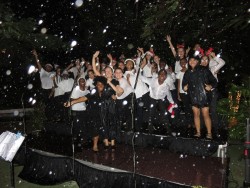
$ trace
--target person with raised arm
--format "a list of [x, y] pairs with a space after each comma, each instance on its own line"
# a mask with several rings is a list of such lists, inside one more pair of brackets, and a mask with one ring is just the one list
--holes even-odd
[[55, 74], [55, 72], [51, 70], [53, 70], [53, 66], [50, 64], [49, 63], [45, 64], [44, 68], [43, 68], [39, 59], [38, 60], [38, 55], [35, 49], [33, 50], [32, 51], [33, 56], [34, 55], [39, 72], [40, 76], [42, 90], [41, 91], [42, 98], [45, 105], [45, 115], [48, 120], [51, 120], [51, 107], [50, 103], [51, 103], [50, 99], [53, 94], [53, 89], [52, 91], [53, 85], [53, 80], [50, 78], [53, 77]]
[[[111, 146], [112, 150], [115, 150], [115, 140], [117, 136], [117, 119], [116, 115], [115, 102], [116, 98], [121, 96], [124, 92], [123, 88], [120, 87], [119, 82], [113, 78], [113, 69], [109, 66], [108, 66], [104, 69], [105, 73], [105, 76], [104, 76], [107, 80], [107, 84], [105, 87], [105, 91], [107, 91], [110, 97], [106, 99], [106, 100], [105, 104], [108, 106], [107, 110], [106, 119], [107, 123], [104, 124], [103, 129], [104, 141], [103, 139], [106, 149], [107, 149], [109, 145], [109, 139]], [[92, 58], [92, 62], [93, 70], [96, 76], [102, 76], [96, 67], [96, 59], [99, 55], [100, 51], [96, 51], [93, 56]]]
[[166, 39], [169, 45], [171, 50], [174, 57], [175, 58], [176, 58], [175, 67], [175, 71], [176, 75], [182, 68], [180, 65], [180, 59], [186, 58], [188, 53], [189, 53], [190, 49], [190, 46], [185, 52], [185, 48], [184, 44], [177, 44], [177, 52], [176, 50], [172, 43], [170, 35], [168, 35], [167, 34]]

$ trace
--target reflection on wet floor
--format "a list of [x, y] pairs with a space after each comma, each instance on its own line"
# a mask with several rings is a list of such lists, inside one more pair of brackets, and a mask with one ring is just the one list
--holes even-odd
[[[173, 153], [165, 149], [153, 147], [135, 147], [135, 153], [136, 159], [135, 163], [136, 167], [136, 173], [161, 180], [176, 182], [188, 185], [201, 185], [205, 187], [223, 187], [225, 183], [226, 178], [227, 160], [223, 165], [220, 158], [212, 157], [201, 157], [188, 155], [180, 153]], [[103, 144], [99, 144], [99, 152], [97, 153], [93, 152], [91, 148], [91, 143], [86, 142], [82, 148], [76, 147], [75, 154], [76, 159], [77, 159], [109, 167], [126, 171], [133, 172], [134, 165], [133, 156], [133, 150], [132, 146], [123, 144], [117, 144], [116, 151], [104, 150]], [[72, 141], [70, 136], [58, 136], [47, 134], [38, 134], [36, 135], [30, 136], [27, 142], [29, 147], [63, 155], [72, 156]]]

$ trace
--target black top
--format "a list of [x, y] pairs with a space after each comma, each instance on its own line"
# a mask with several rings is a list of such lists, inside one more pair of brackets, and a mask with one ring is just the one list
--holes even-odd
[[198, 66], [193, 70], [187, 70], [184, 75], [182, 85], [183, 89], [184, 87], [184, 86], [188, 84], [188, 91], [187, 91], [190, 97], [192, 106], [196, 106], [201, 107], [208, 106], [209, 100], [208, 102], [207, 93], [208, 91], [205, 90], [205, 84], [210, 85], [214, 88], [218, 87], [217, 86], [217, 82], [216, 78], [212, 75], [211, 71], [205, 67], [199, 66]]

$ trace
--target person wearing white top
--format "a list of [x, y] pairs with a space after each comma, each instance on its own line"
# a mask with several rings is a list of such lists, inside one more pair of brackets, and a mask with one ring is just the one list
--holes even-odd
[[80, 59], [76, 59], [75, 63], [72, 62], [66, 69], [66, 71], [71, 72], [72, 72], [74, 76], [74, 80], [77, 76], [78, 77], [84, 73], [84, 69], [83, 64], [84, 66], [85, 61], [80, 62]]
[[[80, 102], [75, 104], [74, 104], [71, 106], [73, 118], [73, 133], [74, 139], [78, 144], [83, 137], [87, 137], [87, 131], [88, 133], [87, 126], [87, 122], [86, 103], [84, 102]], [[78, 80], [78, 84], [73, 90], [70, 98], [74, 100], [75, 99], [79, 99], [77, 98], [83, 97], [90, 93], [86, 88], [85, 84], [86, 82], [84, 78], [82, 77], [81, 76]]]
[[57, 103], [58, 109], [57, 109], [60, 115], [59, 114], [58, 121], [67, 120], [68, 114], [67, 116], [67, 111], [63, 107], [63, 103], [68, 100], [69, 100], [70, 94], [70, 93], [72, 90], [74, 84], [74, 80], [72, 78], [68, 78], [69, 76], [67, 71], [63, 71], [62, 76], [62, 81], [55, 85], [56, 89], [57, 87], [60, 88], [63, 92], [65, 94], [57, 96]]
[[143, 76], [148, 77], [148, 78], [152, 77], [152, 65], [151, 60], [153, 56], [153, 54], [149, 51], [147, 51], [146, 54], [146, 64], [142, 64]]
[[51, 101], [50, 99], [53, 94], [52, 87], [53, 89], [53, 82], [51, 78], [51, 77], [56, 74], [51, 70], [53, 70], [53, 66], [50, 64], [45, 64], [45, 67], [43, 68], [38, 58], [38, 56], [36, 50], [32, 50], [32, 52], [35, 58], [36, 62], [40, 75], [41, 84], [42, 90], [41, 92], [43, 101], [45, 105], [45, 115], [48, 120], [51, 120], [51, 111], [52, 113], [51, 104], [50, 106]]
[[88, 77], [89, 77], [86, 82], [86, 88], [91, 91], [91, 90], [95, 88], [94, 83], [94, 77], [95, 79], [94, 71], [92, 70], [88, 70]]
[[178, 84], [178, 89], [177, 87], [178, 93], [178, 100], [181, 101], [182, 101], [183, 107], [184, 113], [185, 111], [185, 116], [188, 127], [189, 129], [191, 126], [193, 118], [192, 116], [193, 116], [191, 103], [188, 95], [187, 92], [184, 91], [182, 87], [182, 83], [184, 75], [187, 69], [186, 66], [187, 62], [186, 58], [184, 58], [180, 60], [180, 64], [182, 68], [182, 70], [177, 73], [176, 77]]
[[127, 131], [131, 131], [132, 129], [131, 113], [132, 95], [134, 94], [134, 90], [127, 80], [127, 79], [124, 78], [123, 75], [122, 69], [118, 68], [117, 68], [114, 73], [115, 77], [119, 82], [120, 87], [125, 91], [122, 94], [122, 95], [115, 97], [117, 98], [116, 102], [116, 106], [119, 123], [119, 126], [123, 129]]
[[[171, 49], [172, 53], [174, 57], [175, 58], [176, 58], [175, 67], [175, 71], [176, 75], [182, 68], [180, 65], [180, 59], [182, 59], [186, 57], [190, 50], [190, 48], [188, 48], [185, 52], [185, 48], [184, 44], [180, 45], [177, 45], [177, 53], [176, 50], [171, 41], [171, 38], [168, 34], [166, 37], [167, 42], [168, 42]], [[188, 68], [188, 65], [185, 66]]]
[[[153, 117], [155, 121], [159, 123], [156, 119], [156, 112], [159, 110], [161, 123], [164, 125], [167, 130], [167, 134], [169, 130], [167, 125], [166, 127], [166, 124], [168, 124], [168, 118], [166, 109], [168, 103], [173, 104], [174, 104], [169, 87], [168, 85], [163, 82], [166, 80], [167, 75], [167, 71], [163, 69], [158, 72], [158, 78], [147, 78], [143, 76], [142, 75], [141, 80], [149, 85], [150, 95], [151, 99], [150, 101], [149, 112], [150, 112], [149, 119], [149, 132], [152, 133], [153, 129], [152, 121]], [[167, 97], [167, 100], [165, 100], [165, 97]]]
[[124, 73], [124, 77], [127, 78], [128, 83], [134, 88], [135, 96], [136, 99], [135, 104], [135, 130], [138, 131], [142, 131], [143, 118], [145, 115], [145, 110], [148, 105], [149, 101], [149, 89], [145, 83], [141, 81], [140, 75], [142, 75], [139, 73], [137, 82], [136, 87], [136, 89], [135, 86], [136, 78], [138, 73], [135, 71], [139, 71], [135, 69], [135, 64], [134, 60], [130, 59], [126, 59], [128, 60], [125, 60], [126, 72]]

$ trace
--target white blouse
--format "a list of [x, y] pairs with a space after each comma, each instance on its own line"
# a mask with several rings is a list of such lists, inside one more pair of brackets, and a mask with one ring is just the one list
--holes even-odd
[[168, 85], [164, 83], [160, 85], [158, 81], [158, 78], [147, 78], [143, 76], [142, 75], [141, 80], [149, 85], [150, 95], [151, 98], [158, 100], [164, 100], [167, 95], [167, 98], [170, 103], [174, 103], [170, 90]]

